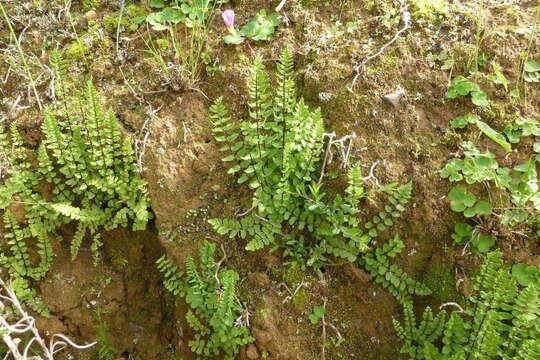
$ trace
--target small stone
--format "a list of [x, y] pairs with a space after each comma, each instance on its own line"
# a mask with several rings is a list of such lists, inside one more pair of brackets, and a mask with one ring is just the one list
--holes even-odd
[[40, 56], [40, 61], [44, 64], [48, 64], [49, 62], [50, 55], [49, 52], [43, 51], [42, 52]]
[[257, 349], [255, 345], [253, 344], [249, 344], [247, 348], [246, 353], [247, 358], [251, 360], [255, 360], [259, 359], [259, 354]]
[[394, 93], [383, 96], [383, 100], [387, 103], [393, 106], [394, 108], [398, 108], [399, 106], [400, 101], [404, 94], [404, 92], [403, 91], [399, 91]]
[[88, 27], [90, 21], [94, 21], [97, 19], [98, 15], [95, 10], [91, 10], [87, 12], [78, 20], [78, 21], [75, 26], [77, 31], [78, 30], [83, 30]]
[[89, 22], [89, 21], [93, 21], [97, 19], [98, 15], [96, 11], [92, 10], [91, 10], [87, 12], [86, 12], [84, 16], [85, 20]]

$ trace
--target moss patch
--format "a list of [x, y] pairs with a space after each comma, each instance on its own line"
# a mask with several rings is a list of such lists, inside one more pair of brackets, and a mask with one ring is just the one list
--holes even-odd
[[427, 272], [423, 280], [426, 285], [433, 291], [432, 296], [441, 302], [456, 301], [458, 302], [463, 300], [463, 296], [456, 291], [455, 284], [454, 272], [451, 265], [447, 264], [430, 268]]
[[[121, 22], [121, 26], [125, 32], [130, 33], [135, 32], [148, 13], [148, 12], [142, 5], [133, 4], [126, 7], [122, 16]], [[107, 32], [111, 33], [115, 33], [118, 25], [119, 15], [120, 14], [118, 11], [103, 17], [103, 24]]]
[[76, 61], [80, 61], [84, 59], [85, 55], [89, 52], [90, 48], [90, 46], [86, 45], [84, 41], [81, 39], [80, 41], [74, 40], [71, 44], [67, 50], [65, 51], [65, 55], [66, 59]]
[[413, 15], [416, 19], [421, 18], [435, 19], [439, 15], [449, 15], [449, 10], [447, 1], [443, 0], [411, 0], [412, 7], [413, 11]]

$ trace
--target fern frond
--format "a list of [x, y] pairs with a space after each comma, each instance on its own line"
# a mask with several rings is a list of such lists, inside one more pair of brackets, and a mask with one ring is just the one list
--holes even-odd
[[356, 163], [350, 167], [347, 174], [348, 181], [348, 185], [345, 192], [349, 201], [353, 206], [357, 206], [359, 202], [365, 195], [365, 190], [363, 184], [361, 169], [360, 163]]
[[83, 222], [79, 222], [77, 226], [77, 229], [71, 241], [70, 250], [72, 260], [73, 260], [77, 257], [78, 253], [79, 250], [82, 244], [83, 239], [86, 234], [87, 229], [87, 225]]
[[164, 285], [167, 290], [176, 296], [184, 294], [185, 290], [185, 283], [183, 277], [183, 273], [179, 271], [177, 267], [164, 255], [156, 261], [156, 263], [159, 271], [163, 274], [164, 278]]

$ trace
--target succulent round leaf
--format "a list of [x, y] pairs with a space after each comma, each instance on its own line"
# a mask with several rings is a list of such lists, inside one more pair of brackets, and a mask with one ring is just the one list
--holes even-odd
[[491, 248], [495, 243], [495, 239], [489, 235], [481, 234], [480, 235], [474, 238], [472, 242], [473, 246], [475, 246], [478, 251], [483, 253], [489, 251]]

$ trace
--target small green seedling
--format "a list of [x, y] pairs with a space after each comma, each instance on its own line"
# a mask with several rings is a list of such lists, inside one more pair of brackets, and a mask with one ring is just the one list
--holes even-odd
[[491, 215], [492, 211], [492, 207], [490, 203], [487, 201], [483, 200], [478, 202], [474, 205], [474, 207], [469, 208], [464, 211], [464, 216], [469, 218], [474, 216], [477, 215], [482, 215], [487, 216]]
[[472, 100], [473, 104], [480, 106], [485, 106], [489, 105], [489, 101], [486, 93], [481, 90], [478, 84], [472, 82], [467, 80], [462, 76], [456, 76], [452, 81], [450, 86], [447, 90], [444, 96], [445, 99], [453, 99], [464, 96], [470, 95]]
[[313, 308], [313, 312], [308, 317], [309, 319], [312, 324], [316, 324], [321, 320], [325, 313], [325, 308], [321, 306], [316, 306]]
[[525, 62], [523, 72], [523, 80], [527, 82], [536, 82], [534, 83], [540, 82], [540, 64], [532, 60], [530, 60]]
[[511, 143], [520, 143], [521, 137], [532, 136], [540, 136], [540, 130], [539, 121], [535, 119], [528, 119], [519, 117], [521, 118], [516, 119], [514, 123], [510, 124], [505, 127], [504, 132], [507, 137]]
[[462, 115], [457, 117], [452, 120], [451, 119], [450, 126], [453, 128], [460, 128], [460, 129], [464, 128], [468, 125], [470, 124], [474, 124], [479, 120], [480, 120], [479, 116], [472, 114], [465, 114], [467, 115]]
[[502, 134], [498, 132], [492, 128], [486, 123], [480, 120], [479, 116], [472, 114], [467, 114], [465, 115], [459, 116], [450, 121], [450, 126], [453, 128], [465, 128], [467, 125], [472, 124], [476, 125], [482, 132], [492, 140], [498, 144], [504, 149], [508, 152], [512, 151], [511, 145]]
[[279, 14], [275, 12], [268, 15], [265, 10], [261, 10], [250, 22], [243, 26], [237, 34], [228, 34], [224, 39], [226, 44], [240, 44], [244, 41], [245, 37], [255, 41], [266, 41], [270, 40], [272, 35], [275, 31], [276, 27], [282, 22], [279, 18]]
[[512, 276], [518, 281], [521, 286], [527, 286], [535, 281], [540, 281], [540, 270], [538, 267], [532, 266], [525, 264], [519, 263], [512, 266]]
[[456, 186], [449, 192], [448, 197], [451, 203], [451, 210], [458, 212], [463, 212], [464, 216], [469, 218], [478, 215], [483, 215], [488, 216], [492, 213], [492, 208], [491, 204], [487, 201], [483, 200], [476, 202], [476, 196], [467, 192], [464, 186]]
[[493, 75], [488, 75], [487, 78], [488, 79], [494, 83], [499, 85], [503, 85], [505, 91], [508, 91], [508, 87], [509, 83], [508, 79], [505, 77], [499, 64], [495, 62], [492, 62], [492, 67], [495, 74]]
[[480, 252], [483, 253], [487, 252], [493, 247], [495, 243], [495, 239], [492, 237], [488, 235], [482, 234], [480, 234], [473, 239], [471, 243], [472, 243], [473, 248], [474, 248]]
[[457, 245], [463, 245], [467, 243], [471, 238], [473, 233], [474, 227], [469, 224], [465, 223], [456, 223], [454, 226], [454, 234], [452, 234], [452, 238]]

